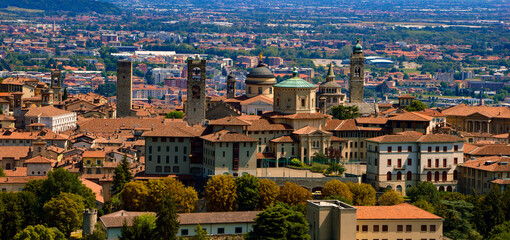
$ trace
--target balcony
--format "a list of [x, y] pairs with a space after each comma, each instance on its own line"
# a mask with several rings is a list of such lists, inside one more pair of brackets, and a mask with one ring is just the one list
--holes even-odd
[[392, 167], [396, 170], [402, 170], [406, 168], [406, 166], [405, 165], [397, 166], [399, 165], [395, 165]]
[[440, 170], [451, 169], [452, 167], [452, 165], [449, 165], [445, 166], [433, 166], [427, 167], [429, 166], [424, 167], [424, 170]]

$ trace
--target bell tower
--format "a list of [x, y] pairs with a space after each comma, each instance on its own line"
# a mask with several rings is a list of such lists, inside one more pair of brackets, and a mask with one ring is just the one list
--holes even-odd
[[355, 46], [353, 47], [353, 51], [350, 60], [350, 68], [349, 91], [349, 103], [363, 103], [364, 83], [364, 67], [365, 59], [363, 51], [358, 39]]
[[227, 99], [234, 98], [236, 94], [236, 80], [233, 71], [231, 71], [228, 76], [227, 79], [226, 83], [227, 87]]
[[187, 102], [185, 112], [186, 110], [186, 119], [189, 125], [201, 124], [204, 119], [205, 121], [206, 99], [206, 60], [202, 60], [198, 59], [195, 60], [190, 57], [187, 62], [188, 62], [187, 83]]
[[62, 86], [61, 87], [62, 81], [62, 75], [61, 71], [57, 70], [51, 72], [51, 88], [53, 91], [53, 102], [61, 102], [62, 100], [62, 94], [61, 90]]

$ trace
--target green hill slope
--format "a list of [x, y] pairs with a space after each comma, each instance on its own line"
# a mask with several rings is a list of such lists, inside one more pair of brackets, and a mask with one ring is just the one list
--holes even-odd
[[110, 3], [98, 1], [90, 0], [0, 0], [0, 8], [15, 7], [27, 9], [36, 9], [48, 11], [67, 11], [79, 13], [96, 11], [95, 12], [106, 14], [113, 14], [121, 12], [116, 6]]

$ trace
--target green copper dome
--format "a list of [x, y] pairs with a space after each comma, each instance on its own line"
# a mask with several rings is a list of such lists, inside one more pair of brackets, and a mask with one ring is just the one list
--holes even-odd
[[359, 39], [358, 37], [356, 44], [353, 48], [353, 52], [356, 53], [361, 53], [363, 49], [359, 41]]
[[315, 88], [316, 86], [300, 78], [298, 72], [294, 66], [293, 76], [290, 78], [274, 85], [273, 87], [290, 88]]

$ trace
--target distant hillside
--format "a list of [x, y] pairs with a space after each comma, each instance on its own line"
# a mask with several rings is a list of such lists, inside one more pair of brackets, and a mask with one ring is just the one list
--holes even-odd
[[0, 0], [0, 8], [15, 7], [27, 9], [36, 9], [48, 11], [67, 11], [79, 13], [96, 11], [95, 12], [108, 14], [109, 13], [119, 13], [120, 11], [116, 6], [110, 3], [98, 1], [90, 0]]

